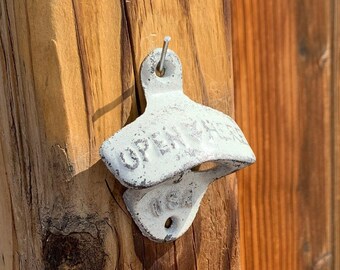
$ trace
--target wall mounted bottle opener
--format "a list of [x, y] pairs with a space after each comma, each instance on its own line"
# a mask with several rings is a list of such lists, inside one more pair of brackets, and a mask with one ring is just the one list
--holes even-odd
[[[220, 112], [192, 101], [183, 93], [182, 84], [182, 68], [178, 56], [172, 51], [167, 49], [170, 38], [166, 37], [163, 48], [156, 49], [147, 56], [141, 66], [141, 81], [147, 102], [145, 113], [104, 142], [100, 150], [100, 155], [108, 168], [121, 183], [128, 188], [123, 195], [125, 203], [135, 222], [143, 234], [152, 240], [159, 242], [170, 241], [177, 239], [190, 227], [198, 210], [202, 198], [210, 183], [223, 176], [230, 174], [255, 162], [255, 156], [240, 129], [232, 118]], [[191, 169], [207, 161], [214, 161], [218, 166], [206, 171], [195, 171]]]

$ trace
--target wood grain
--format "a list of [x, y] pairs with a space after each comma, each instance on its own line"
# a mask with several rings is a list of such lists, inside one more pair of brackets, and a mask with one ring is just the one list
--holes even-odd
[[333, 86], [332, 84], [333, 106], [334, 110], [333, 115], [333, 136], [332, 140], [333, 146], [333, 215], [333, 236], [334, 246], [333, 244], [334, 252], [334, 269], [340, 269], [340, 5], [339, 1], [334, 1], [332, 8], [333, 8], [333, 18], [334, 22], [333, 33], [333, 52], [332, 56], [333, 60], [333, 67], [332, 65], [333, 72]]
[[[239, 269], [239, 259], [237, 187], [235, 176], [220, 180], [212, 185], [202, 203], [202, 207], [192, 228], [178, 242], [167, 244], [155, 244], [144, 238], [134, 224], [126, 210], [121, 196], [124, 190], [111, 175], [99, 159], [98, 148], [104, 140], [137, 116], [137, 109], [142, 112], [145, 104], [139, 82], [139, 66], [144, 57], [153, 49], [162, 45], [162, 37], [167, 34], [173, 37], [170, 47], [178, 53], [183, 63], [185, 92], [193, 99], [233, 115], [233, 84], [231, 50], [231, 29], [229, 1], [169, 1], [165, 2], [100, 0], [93, 2], [76, 0], [46, 1], [3, 0], [1, 4], [0, 86], [0, 215], [0, 262], [0, 269], [205, 269]], [[134, 96], [138, 84], [138, 102]]]
[[[1, 253], [0, 262], [0, 266], [5, 269], [15, 269], [14, 260], [14, 254], [16, 238], [13, 221], [13, 215], [11, 205], [11, 200], [8, 180], [6, 176], [6, 171], [4, 166], [0, 166], [0, 183], [1, 187], [0, 192], [0, 227], [1, 234], [0, 235], [0, 255]], [[4, 164], [3, 155], [0, 155], [0, 164]], [[0, 143], [0, 149], [2, 154], [2, 147]]]
[[257, 155], [257, 164], [238, 173], [239, 185], [242, 269], [332, 269], [333, 253], [333, 233], [339, 234], [332, 225], [334, 176], [333, 149], [333, 95], [336, 90], [332, 86], [332, 69], [336, 58], [333, 54], [333, 30], [334, 26], [333, 1], [252, 1], [244, 0], [233, 2], [232, 10], [233, 24], [233, 54], [234, 62], [236, 118]]
[[[262, 1], [254, 0], [233, 1], [231, 10], [229, 0], [195, 1], [138, 1], [100, 0], [93, 2], [76, 0], [46, 1], [3, 0], [0, 4], [0, 269], [240, 269], [271, 269], [340, 269], [340, 149], [340, 56], [339, 5], [337, 0]], [[144, 110], [145, 102], [139, 80], [139, 67], [145, 56], [153, 49], [161, 46], [164, 34], [173, 37], [170, 46], [179, 56], [183, 65], [184, 91], [194, 100], [234, 116], [234, 82], [237, 120], [259, 159], [255, 165], [239, 173], [239, 195], [235, 176], [219, 180], [209, 188], [193, 226], [180, 240], [167, 244], [156, 244], [144, 238], [134, 224], [122, 201], [123, 187], [118, 184], [99, 159], [98, 148], [103, 141]], [[237, 197], [240, 202], [240, 241]]]
[[134, 79], [131, 54], [126, 26], [120, 2], [102, 0], [91, 3], [80, 1], [1, 1], [1, 85], [0, 89], [1, 161], [0, 169], [2, 186], [0, 190], [1, 204], [1, 238], [6, 244], [0, 248], [0, 269], [99, 269], [128, 268], [137, 269], [142, 267], [134, 251], [132, 221], [125, 211], [121, 197], [122, 189], [119, 185], [110, 193], [107, 182], [115, 182], [99, 159], [98, 149], [103, 140], [119, 129], [134, 111]]

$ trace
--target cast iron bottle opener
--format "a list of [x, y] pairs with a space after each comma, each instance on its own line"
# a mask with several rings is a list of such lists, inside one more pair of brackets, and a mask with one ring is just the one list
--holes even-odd
[[[120, 183], [128, 188], [123, 195], [125, 203], [135, 222], [143, 234], [152, 240], [159, 242], [172, 241], [180, 237], [191, 225], [198, 210], [202, 198], [211, 182], [223, 176], [230, 174], [255, 162], [255, 156], [239, 127], [232, 118], [220, 112], [192, 101], [183, 93], [182, 84], [182, 67], [178, 56], [171, 50], [167, 51], [167, 44], [162, 49], [156, 49], [147, 56], [141, 67], [141, 81], [147, 102], [145, 113], [104, 142], [100, 150], [100, 155], [110, 171]], [[204, 171], [195, 171], [191, 169], [207, 161], [213, 161], [218, 165], [212, 169]], [[163, 56], [163, 63], [159, 73], [159, 62]]]

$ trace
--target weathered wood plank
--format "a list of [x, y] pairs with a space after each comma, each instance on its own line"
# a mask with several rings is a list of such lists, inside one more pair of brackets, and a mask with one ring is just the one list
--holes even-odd
[[332, 134], [331, 115], [331, 74], [332, 62], [335, 58], [331, 57], [333, 19], [331, 5], [332, 1], [233, 1], [232, 15], [233, 19], [233, 48], [235, 81], [236, 119], [240, 124], [251, 144], [257, 157], [257, 164], [237, 174], [239, 178], [242, 265], [244, 269], [331, 269], [332, 257], [332, 221], [331, 217], [332, 195], [332, 151], [331, 138]]
[[[230, 1], [210, 1], [126, 1], [126, 8], [134, 57], [134, 64], [137, 75], [143, 58], [155, 48], [162, 46], [162, 40], [165, 35], [171, 35], [170, 49], [174, 50], [180, 57], [183, 67], [184, 92], [194, 100], [233, 115], [233, 89], [231, 47]], [[155, 244], [146, 239], [142, 239], [144, 247], [143, 253], [145, 257], [145, 268], [150, 269], [239, 269], [237, 201], [237, 189], [235, 177], [217, 181], [209, 189], [203, 200], [200, 210], [192, 227], [185, 235], [173, 244]], [[139, 85], [139, 98], [143, 95]], [[142, 111], [145, 103], [142, 102]]]
[[99, 159], [98, 150], [101, 142], [121, 127], [130, 115], [136, 116], [130, 108], [134, 102], [134, 79], [126, 24], [119, 1], [102, 0], [91, 3], [80, 1], [1, 1], [1, 85], [0, 89], [1, 163], [1, 212], [0, 235], [6, 246], [1, 245], [0, 268], [11, 269], [67, 269], [103, 269], [124, 268], [141, 269], [141, 264], [133, 249], [133, 227], [129, 215], [125, 212], [121, 198], [122, 188], [117, 185], [111, 194], [107, 184], [115, 181]]

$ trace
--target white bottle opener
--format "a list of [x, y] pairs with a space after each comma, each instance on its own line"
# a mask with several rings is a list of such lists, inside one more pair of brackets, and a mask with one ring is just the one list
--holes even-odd
[[[255, 156], [240, 129], [232, 118], [220, 112], [192, 101], [183, 93], [182, 84], [182, 67], [178, 56], [171, 50], [167, 51], [168, 38], [163, 49], [156, 49], [147, 56], [141, 67], [141, 80], [147, 102], [145, 113], [104, 142], [100, 150], [100, 154], [108, 168], [121, 183], [128, 188], [123, 196], [125, 203], [135, 222], [143, 234], [152, 240], [159, 242], [172, 241], [181, 236], [191, 225], [198, 210], [202, 198], [210, 183], [216, 179], [234, 172], [255, 162]], [[214, 161], [219, 165], [211, 170], [203, 171], [192, 171], [193, 167], [208, 161]]]

